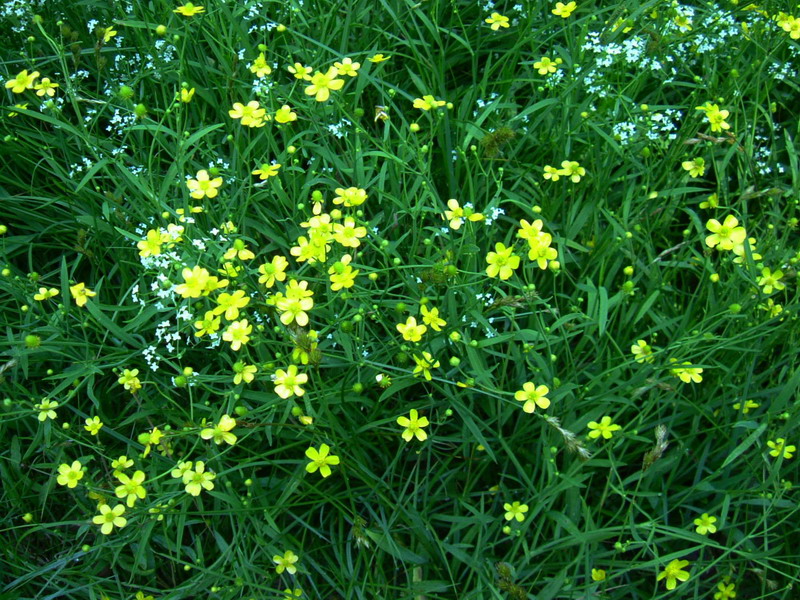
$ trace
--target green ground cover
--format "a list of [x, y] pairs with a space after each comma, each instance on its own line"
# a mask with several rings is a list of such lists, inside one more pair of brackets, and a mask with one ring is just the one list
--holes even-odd
[[800, 5], [795, 2], [538, 1], [392, 0], [209, 0], [205, 2], [6, 0], [0, 6], [0, 284], [0, 598], [151, 599], [523, 599], [800, 598], [798, 285]]

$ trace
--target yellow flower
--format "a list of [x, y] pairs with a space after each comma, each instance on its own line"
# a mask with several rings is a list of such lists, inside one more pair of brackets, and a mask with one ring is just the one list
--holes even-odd
[[421, 374], [427, 381], [431, 381], [432, 378], [430, 369], [440, 367], [440, 361], [434, 359], [430, 353], [426, 352], [422, 352], [422, 356], [412, 355], [416, 365], [413, 371], [414, 376]]
[[70, 293], [75, 302], [78, 307], [82, 307], [88, 302], [88, 298], [96, 296], [96, 292], [93, 291], [85, 286], [83, 282], [70, 286]]
[[[670, 370], [671, 374], [677, 377], [685, 383], [698, 383], [702, 382], [702, 375], [703, 369], [698, 367], [691, 367], [691, 362], [683, 362], [680, 366], [673, 366]], [[670, 364], [677, 365], [677, 360], [673, 358], [670, 358]]]
[[288, 261], [283, 255], [275, 255], [270, 263], [266, 263], [259, 266], [258, 271], [261, 275], [257, 283], [264, 284], [266, 288], [270, 288], [274, 285], [276, 281], [283, 281], [287, 278], [285, 271], [288, 266]]
[[184, 16], [190, 17], [205, 11], [205, 8], [201, 6], [194, 6], [192, 2], [187, 2], [187, 3], [173, 10], [174, 13], [178, 13]]
[[497, 31], [501, 27], [505, 28], [509, 28], [509, 18], [500, 14], [496, 12], [492, 12], [490, 17], [485, 19], [485, 23], [490, 24], [493, 31]]
[[201, 438], [206, 440], [213, 439], [214, 443], [219, 445], [224, 442], [230, 445], [235, 445], [238, 436], [229, 432], [236, 426], [236, 420], [225, 413], [220, 419], [217, 425], [212, 428], [203, 429], [200, 433]]
[[95, 417], [85, 419], [85, 424], [84, 429], [94, 436], [98, 435], [99, 431], [104, 425], [100, 420], [99, 416], [93, 416]]
[[180, 96], [181, 102], [186, 103], [190, 103], [195, 93], [196, 89], [194, 87], [190, 89], [182, 88], [180, 92]]
[[198, 496], [203, 489], [209, 491], [214, 488], [213, 479], [215, 479], [215, 474], [210, 472], [205, 472], [205, 465], [203, 461], [197, 461], [193, 470], [189, 470], [183, 473], [182, 481], [185, 486], [185, 491], [193, 496]]
[[266, 61], [266, 57], [264, 52], [260, 52], [259, 56], [255, 59], [253, 63], [250, 67], [250, 71], [255, 74], [258, 78], [262, 78], [272, 72], [271, 68]]
[[561, 163], [561, 168], [558, 173], [563, 176], [570, 178], [573, 183], [578, 183], [582, 176], [586, 175], [586, 171], [578, 162], [566, 160]]
[[310, 78], [311, 84], [305, 88], [304, 93], [310, 96], [314, 96], [317, 102], [323, 102], [329, 99], [331, 89], [335, 91], [341, 89], [344, 84], [344, 80], [337, 79], [338, 71], [335, 67], [330, 67], [326, 73], [317, 72]]
[[778, 438], [774, 441], [770, 440], [766, 443], [771, 450], [769, 454], [773, 457], [778, 457], [782, 455], [785, 460], [793, 458], [793, 453], [796, 452], [796, 445], [786, 445], [786, 440], [783, 438]]
[[694, 519], [694, 524], [696, 527], [696, 531], [698, 534], [705, 535], [717, 532], [717, 527], [713, 524], [718, 520], [715, 516], [711, 516], [707, 513], [703, 513], [699, 518]]
[[416, 98], [413, 103], [413, 108], [418, 108], [424, 111], [428, 111], [440, 107], [445, 106], [446, 101], [442, 100], [436, 100], [434, 96], [430, 95], [426, 95], [421, 98]]
[[255, 254], [247, 248], [247, 246], [243, 239], [235, 239], [233, 244], [223, 255], [223, 260], [233, 260], [235, 257], [242, 261], [255, 259]]
[[329, 455], [330, 447], [326, 444], [322, 444], [318, 450], [310, 446], [304, 454], [312, 461], [305, 466], [307, 472], [312, 473], [319, 471], [323, 478], [330, 476], [331, 472], [330, 465], [338, 465], [340, 461], [339, 457], [334, 455]]
[[779, 270], [772, 272], [769, 268], [765, 267], [762, 270], [762, 275], [758, 281], [758, 285], [761, 286], [764, 294], [770, 294], [774, 291], [780, 291], [785, 289], [785, 285], [779, 280], [783, 278], [783, 272]]
[[19, 94], [24, 92], [27, 89], [33, 89], [35, 80], [39, 77], [39, 72], [35, 71], [29, 74], [27, 70], [23, 70], [12, 79], [5, 82], [6, 89], [11, 89], [13, 93]]
[[506, 248], [503, 243], [496, 243], [494, 252], [489, 252], [486, 257], [487, 266], [486, 271], [487, 275], [491, 278], [499, 277], [502, 281], [510, 278], [515, 270], [519, 267], [520, 257], [513, 253], [513, 246]]
[[347, 57], [340, 62], [335, 62], [334, 67], [339, 71], [339, 75], [346, 76], [357, 77], [357, 72], [360, 68], [360, 63], [353, 62], [351, 58]]
[[130, 370], [125, 368], [122, 375], [118, 379], [118, 383], [124, 387], [124, 389], [128, 390], [132, 393], [136, 393], [143, 386], [138, 378], [139, 370], [137, 369]]
[[244, 290], [236, 290], [233, 294], [223, 293], [216, 298], [217, 306], [212, 310], [215, 315], [224, 314], [225, 320], [232, 321], [238, 318], [239, 314], [239, 309], [243, 308], [249, 304], [250, 298], [246, 296]]
[[683, 568], [689, 565], [689, 561], [685, 560], [673, 559], [657, 577], [657, 581], [660, 581], [666, 578], [666, 586], [667, 590], [673, 590], [676, 586], [676, 580], [683, 582], [689, 579], [690, 575], [688, 571], [684, 571]]
[[41, 403], [36, 404], [34, 408], [39, 411], [38, 417], [37, 417], [40, 422], [44, 422], [48, 419], [54, 420], [57, 416], [55, 409], [59, 406], [57, 402], [51, 400], [43, 399]]
[[558, 70], [559, 60], [554, 61], [549, 58], [545, 56], [538, 61], [534, 63], [533, 67], [537, 70], [538, 74], [543, 75], [554, 73]]
[[465, 219], [472, 222], [484, 220], [484, 215], [480, 213], [475, 212], [469, 203], [462, 208], [459, 204], [458, 200], [454, 199], [449, 199], [447, 203], [448, 209], [444, 211], [444, 218], [449, 221], [449, 226], [454, 230], [459, 230]]
[[705, 242], [708, 247], [717, 247], [721, 250], [732, 250], [737, 244], [742, 244], [747, 236], [744, 228], [738, 226], [739, 222], [733, 215], [727, 215], [722, 224], [715, 219], [709, 219], [706, 225], [707, 229], [713, 233], [705, 238]]
[[760, 407], [760, 404], [748, 398], [743, 404], [741, 402], [737, 402], [733, 404], [733, 409], [737, 411], [741, 410], [742, 414], [748, 414], [752, 408], [753, 409]]
[[218, 188], [222, 185], [223, 181], [222, 177], [218, 177], [211, 179], [207, 170], [204, 169], [197, 172], [196, 179], [190, 179], [185, 182], [190, 192], [191, 197], [195, 199], [201, 199], [207, 196], [210, 200], [218, 195]]
[[45, 301], [58, 295], [59, 294], [59, 290], [55, 288], [50, 288], [40, 287], [38, 293], [34, 295], [34, 300], [41, 302]]
[[[735, 584], [733, 583], [728, 584], [724, 581], [718, 583], [717, 590], [718, 590], [714, 595], [714, 600], [730, 600], [736, 597]], [[728, 577], [723, 579], [729, 579]]]
[[334, 232], [333, 239], [338, 243], [345, 247], [357, 248], [360, 244], [360, 239], [366, 236], [367, 231], [365, 227], [357, 227], [355, 221], [352, 217], [346, 217], [342, 224], [337, 223], [333, 225]]
[[60, 87], [58, 83], [53, 82], [48, 78], [42, 78], [41, 82], [35, 85], [36, 95], [42, 97], [46, 95], [50, 97], [54, 97], [56, 88]]
[[83, 477], [82, 464], [76, 460], [71, 465], [65, 464], [61, 464], [58, 469], [57, 484], [71, 488], [76, 488], [78, 481]]
[[332, 291], [338, 291], [343, 288], [348, 289], [353, 286], [355, 282], [355, 278], [361, 270], [355, 270], [349, 265], [353, 257], [349, 254], [345, 254], [342, 258], [331, 266], [328, 271], [330, 278]]
[[595, 439], [601, 436], [605, 439], [611, 439], [614, 431], [621, 430], [621, 425], [613, 424], [610, 416], [604, 416], [599, 423], [594, 421], [589, 422], [587, 426], [591, 430], [588, 434], [588, 438]]
[[137, 247], [140, 251], [138, 256], [142, 257], [157, 256], [162, 253], [162, 246], [164, 243], [169, 241], [170, 237], [168, 234], [164, 234], [154, 229], [150, 229], [143, 240], [141, 240], [137, 243]]
[[184, 298], [200, 298], [204, 293], [210, 277], [210, 275], [206, 269], [195, 265], [192, 269], [186, 268], [182, 270], [183, 283], [176, 286], [175, 291]]
[[249, 384], [254, 380], [257, 369], [256, 365], [248, 365], [241, 361], [237, 361], [233, 366], [234, 374], [235, 372], [233, 383], [237, 385], [243, 382]]
[[569, 17], [576, 8], [577, 7], [576, 2], [570, 0], [566, 5], [561, 2], [557, 2], [555, 8], [551, 11], [553, 15], [559, 16], [565, 19]]
[[336, 195], [333, 200], [333, 204], [342, 205], [346, 207], [355, 207], [364, 203], [368, 196], [365, 190], [355, 187], [351, 187], [346, 189], [342, 188], [336, 188], [335, 193]]
[[441, 331], [441, 328], [446, 325], [446, 321], [440, 318], [438, 308], [429, 308], [425, 305], [422, 305], [420, 309], [422, 314], [423, 322], [431, 327], [434, 331]]
[[276, 111], [275, 116], [275, 121], [281, 124], [292, 122], [297, 120], [297, 114], [293, 111], [289, 105], [284, 105]]
[[652, 347], [644, 340], [639, 340], [634, 344], [632, 345], [630, 349], [635, 358], [636, 362], [642, 363], [647, 362], [652, 363], [654, 360]]
[[259, 127], [263, 126], [266, 113], [265, 109], [261, 108], [258, 101], [253, 100], [244, 105], [241, 103], [234, 103], [232, 108], [229, 112], [229, 116], [234, 119], [241, 119], [242, 125], [252, 127]]
[[277, 175], [282, 165], [280, 164], [276, 164], [262, 163], [259, 169], [253, 170], [251, 174], [260, 176], [259, 177], [262, 181]]
[[308, 375], [303, 373], [298, 373], [297, 365], [289, 365], [286, 370], [278, 369], [273, 376], [273, 382], [275, 386], [275, 391], [281, 398], [286, 399], [292, 396], [297, 396], [299, 397], [304, 395], [304, 389], [300, 386], [308, 382]]
[[145, 479], [145, 473], [140, 470], [136, 470], [131, 478], [124, 473], [120, 473], [116, 476], [122, 485], [115, 487], [115, 495], [120, 499], [125, 498], [127, 506], [130, 508], [134, 506], [136, 499], [144, 499], [146, 495], [146, 489], [141, 485]]
[[125, 507], [121, 504], [116, 505], [113, 509], [107, 504], [103, 504], [99, 506], [100, 514], [93, 517], [93, 523], [101, 526], [101, 532], [105, 535], [109, 535], [113, 531], [114, 527], [121, 528], [126, 527], [127, 521], [122, 515], [125, 511]]
[[523, 389], [515, 392], [515, 400], [524, 402], [523, 411], [527, 413], [533, 413], [537, 406], [542, 409], [547, 409], [552, 402], [546, 397], [549, 392], [549, 388], [544, 385], [535, 386], [533, 382], [527, 382], [523, 385]]
[[313, 67], [305, 66], [300, 63], [296, 62], [293, 66], [290, 66], [286, 69], [293, 74], [296, 79], [305, 80], [311, 80], [311, 74], [314, 70]]
[[528, 505], [522, 504], [518, 501], [514, 501], [513, 503], [504, 503], [503, 507], [505, 511], [504, 517], [506, 521], [510, 521], [515, 520], [519, 522], [523, 522], [525, 518], [525, 514], [529, 509]]
[[111, 464], [112, 469], [114, 469], [113, 474], [116, 477], [126, 469], [134, 465], [134, 461], [130, 459], [127, 456], [123, 455], [117, 459], [113, 460]]
[[294, 565], [300, 558], [290, 550], [286, 550], [283, 556], [277, 555], [273, 556], [273, 560], [276, 564], [276, 572], [281, 575], [285, 570], [291, 575], [295, 574], [297, 570]]
[[417, 342], [421, 340], [423, 334], [427, 331], [427, 327], [423, 324], [418, 325], [414, 316], [408, 317], [405, 324], [401, 323], [397, 324], [396, 328], [402, 335], [404, 339], [408, 341]]
[[543, 169], [544, 173], [543, 174], [544, 179], [554, 181], [558, 181], [560, 178], [560, 172], [557, 168], [550, 165], [545, 165]]
[[223, 340], [231, 343], [231, 348], [233, 351], [237, 351], [250, 340], [249, 335], [252, 331], [252, 325], [249, 325], [247, 318], [239, 321], [233, 321], [223, 333], [222, 338]]
[[390, 59], [392, 57], [388, 56], [384, 56], [383, 54], [378, 53], [368, 58], [367, 60], [373, 63], [378, 63], [386, 61]]
[[203, 335], [216, 333], [220, 327], [221, 323], [221, 319], [215, 316], [214, 311], [206, 311], [203, 319], [195, 322], [194, 327], [199, 330], [195, 335], [197, 337], [202, 337]]
[[701, 157], [696, 157], [696, 158], [682, 162], [682, 168], [687, 171], [688, 171], [691, 177], [702, 177], [705, 172], [705, 160]]
[[401, 435], [404, 440], [408, 442], [415, 437], [420, 441], [427, 439], [427, 434], [422, 428], [428, 426], [430, 421], [425, 417], [419, 417], [417, 409], [411, 409], [408, 417], [402, 416], [398, 417], [396, 421], [398, 425], [405, 428]]
[[112, 28], [113, 26], [102, 28], [97, 28], [98, 35], [103, 35], [103, 43], [107, 43], [111, 41], [112, 38], [116, 36], [118, 32]]

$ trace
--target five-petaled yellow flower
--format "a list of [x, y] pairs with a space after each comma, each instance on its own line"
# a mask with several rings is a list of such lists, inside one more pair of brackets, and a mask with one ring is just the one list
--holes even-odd
[[415, 437], [420, 441], [427, 440], [427, 434], [422, 428], [429, 426], [429, 420], [425, 417], [419, 417], [417, 409], [410, 409], [409, 417], [401, 416], [397, 418], [397, 424], [405, 428], [401, 435], [406, 442], [410, 442]]
[[408, 341], [417, 342], [421, 340], [423, 334], [427, 331], [427, 327], [422, 324], [417, 324], [416, 317], [410, 316], [404, 324], [400, 323], [396, 325], [397, 331], [401, 333], [404, 339]]
[[547, 409], [552, 402], [546, 397], [549, 392], [549, 388], [544, 385], [535, 386], [533, 382], [527, 382], [523, 384], [523, 390], [518, 390], [515, 394], [515, 400], [524, 402], [523, 411], [527, 413], [533, 413], [537, 407], [543, 409]]
[[273, 556], [273, 560], [276, 564], [276, 572], [281, 575], [284, 571], [284, 570], [293, 575], [297, 570], [294, 564], [299, 561], [299, 556], [295, 555], [291, 550], [286, 550], [283, 556], [279, 555]]
[[361, 66], [359, 62], [353, 62], [351, 58], [347, 57], [340, 62], [335, 62], [334, 67], [339, 70], [339, 75], [346, 76], [357, 77], [357, 72]]
[[689, 561], [685, 560], [673, 559], [658, 576], [656, 581], [661, 581], [662, 579], [666, 579], [666, 586], [667, 590], [673, 590], [676, 586], [677, 580], [683, 582], [689, 579], [690, 573], [682, 569], [689, 565]]
[[338, 456], [328, 454], [330, 450], [329, 445], [322, 443], [318, 451], [315, 447], [309, 447], [304, 454], [312, 461], [307, 464], [305, 468], [308, 473], [315, 473], [318, 469], [323, 478], [330, 476], [331, 472], [330, 465], [336, 465], [340, 464], [340, 460]]
[[86, 284], [82, 282], [69, 287], [70, 293], [75, 302], [78, 307], [82, 307], [88, 302], [88, 298], [96, 296], [96, 293], [84, 285]]
[[491, 25], [491, 29], [495, 31], [499, 30], [501, 27], [505, 28], [509, 28], [509, 18], [500, 14], [496, 12], [492, 12], [490, 17], [485, 19], [486, 23]]
[[621, 426], [617, 424], [613, 424], [610, 416], [603, 416], [600, 422], [593, 421], [589, 422], [587, 426], [591, 430], [588, 434], [589, 438], [595, 439], [601, 436], [605, 439], [611, 439], [613, 435], [613, 432], [620, 430]]
[[311, 76], [310, 80], [311, 84], [305, 88], [304, 93], [310, 96], [314, 96], [317, 102], [324, 102], [328, 100], [330, 95], [331, 90], [335, 91], [341, 89], [344, 84], [344, 80], [336, 78], [340, 72], [334, 67], [330, 67], [326, 73], [318, 72]]
[[703, 513], [699, 518], [694, 519], [694, 524], [696, 527], [696, 532], [702, 535], [706, 535], [709, 533], [714, 533], [718, 530], [714, 523], [718, 520], [715, 516], [711, 516], [707, 513]]
[[121, 499], [126, 498], [126, 503], [129, 508], [133, 507], [137, 498], [141, 500], [145, 498], [146, 494], [146, 490], [142, 484], [145, 479], [145, 473], [140, 470], [136, 470], [131, 478], [124, 473], [120, 473], [116, 475], [121, 484], [115, 488], [115, 495]]
[[372, 56], [367, 59], [370, 62], [374, 63], [378, 63], [383, 62], [388, 60], [392, 57], [390, 56], [384, 56], [383, 54], [379, 53]]
[[437, 100], [434, 96], [430, 95], [426, 95], [421, 98], [416, 98], [413, 103], [413, 108], [418, 108], [424, 111], [427, 111], [435, 109], [439, 107], [445, 106], [446, 101], [442, 100]]
[[297, 114], [293, 111], [289, 105], [284, 105], [275, 112], [274, 118], [277, 123], [282, 124], [289, 123], [297, 120]]
[[173, 10], [174, 13], [177, 13], [187, 17], [196, 15], [205, 11], [205, 8], [202, 6], [196, 6], [191, 2], [187, 2], [187, 3]]
[[487, 275], [492, 278], [498, 277], [502, 280], [507, 280], [512, 276], [514, 271], [519, 267], [520, 259], [518, 255], [513, 254], [513, 246], [506, 248], [503, 243], [496, 243], [494, 252], [489, 252], [486, 257], [487, 266], [486, 271]]
[[36, 95], [41, 97], [45, 96], [52, 97], [55, 95], [55, 91], [59, 86], [59, 84], [51, 81], [49, 78], [43, 78], [40, 82], [33, 87], [36, 91]]
[[306, 391], [300, 386], [308, 382], [308, 375], [303, 373], [298, 373], [298, 369], [296, 365], [289, 365], [286, 370], [278, 369], [273, 376], [273, 382], [275, 386], [275, 391], [281, 398], [286, 399], [292, 396], [303, 396]]
[[99, 506], [100, 514], [93, 517], [93, 523], [101, 526], [101, 532], [105, 535], [109, 535], [113, 531], [114, 527], [121, 528], [126, 527], [127, 521], [123, 516], [126, 508], [121, 504], [117, 504], [113, 509], [107, 504], [103, 504]]
[[12, 79], [5, 82], [6, 89], [11, 89], [12, 92], [18, 94], [22, 93], [27, 89], [33, 89], [35, 80], [39, 77], [39, 71], [34, 71], [29, 74], [27, 70], [23, 70]]
[[654, 360], [652, 347], [644, 340], [639, 339], [636, 343], [632, 345], [630, 349], [635, 358], [636, 362], [642, 363], [647, 362], [652, 363]]
[[43, 302], [58, 295], [59, 294], [59, 290], [55, 288], [50, 288], [40, 287], [38, 293], [34, 294], [34, 300], [41, 302]]
[[71, 465], [65, 464], [61, 464], [58, 469], [57, 484], [71, 488], [75, 488], [84, 474], [81, 463], [75, 459]]
[[796, 452], [796, 445], [787, 445], [785, 438], [778, 438], [774, 441], [770, 440], [766, 443], [771, 450], [769, 454], [773, 457], [778, 457], [782, 455], [785, 460], [793, 458], [793, 453]]
[[717, 219], [709, 219], [706, 225], [707, 229], [713, 233], [705, 238], [705, 242], [708, 247], [717, 247], [721, 250], [732, 250], [735, 246], [743, 243], [747, 235], [744, 227], [740, 227], [738, 220], [732, 215], [727, 215], [721, 224]]
[[187, 179], [186, 184], [191, 193], [191, 197], [195, 199], [201, 199], [205, 197], [213, 198], [218, 195], [218, 188], [222, 185], [223, 181], [222, 177], [211, 178], [207, 170], [204, 169], [197, 172], [196, 179]]
[[570, 0], [566, 5], [561, 2], [557, 2], [555, 8], [551, 11], [553, 15], [559, 16], [565, 19], [568, 18], [577, 7], [576, 2]]
[[94, 436], [98, 435], [99, 431], [104, 425], [98, 416], [93, 416], [95, 417], [85, 419], [84, 429]]
[[206, 440], [213, 439], [214, 443], [219, 445], [224, 442], [230, 445], [234, 445], [237, 440], [237, 436], [230, 431], [236, 427], [236, 420], [225, 413], [214, 427], [203, 429], [200, 433], [201, 438]]
[[505, 511], [504, 517], [508, 522], [515, 519], [519, 522], [523, 522], [525, 518], [525, 514], [529, 509], [528, 505], [515, 501], [512, 503], [505, 503], [503, 507]]

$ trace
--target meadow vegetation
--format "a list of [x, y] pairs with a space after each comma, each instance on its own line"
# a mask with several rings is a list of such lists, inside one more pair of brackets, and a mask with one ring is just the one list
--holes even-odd
[[800, 4], [774, 1], [542, 0], [209, 0], [197, 2], [86, 0], [7, 0], [0, 3], [0, 307], [0, 598], [137, 599], [508, 599], [799, 598], [800, 581], [798, 284]]

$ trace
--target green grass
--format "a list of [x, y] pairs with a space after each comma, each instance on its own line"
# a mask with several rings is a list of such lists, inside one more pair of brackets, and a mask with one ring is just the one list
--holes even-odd
[[[287, 588], [306, 598], [489, 599], [732, 597], [720, 591], [733, 583], [738, 598], [796, 599], [800, 582], [797, 453], [772, 451], [777, 440], [800, 445], [798, 292], [800, 168], [797, 157], [800, 40], [790, 37], [800, 8], [776, 2], [581, 2], [567, 19], [551, 13], [556, 3], [381, 0], [207, 1], [204, 13], [185, 18], [169, 2], [0, 1], [0, 77], [5, 83], [26, 69], [59, 84], [52, 98], [5, 88], [0, 106], [0, 289], [3, 337], [0, 346], [0, 598], [285, 598]], [[295, 257], [317, 204], [336, 224], [348, 217], [367, 230], [356, 249], [332, 239], [320, 261]], [[250, 299], [237, 318], [220, 315], [218, 339], [234, 320], [254, 326], [242, 348], [197, 333], [195, 323], [237, 289]], [[126, 505], [113, 464], [122, 454], [134, 462], [125, 473], [143, 472], [145, 496], [124, 509], [127, 524], [105, 536], [93, 521], [103, 506]], [[286, 68], [298, 62], [323, 72], [346, 56], [362, 66], [319, 103]], [[754, 241], [731, 251], [708, 247], [709, 221], [733, 215]], [[227, 112], [255, 99], [270, 117], [287, 104], [298, 120], [249, 128]], [[306, 326], [288, 321], [285, 294], [290, 280], [305, 281], [314, 294]], [[182, 298], [183, 268], [198, 266], [228, 281], [227, 288]], [[538, 218], [556, 253], [539, 269], [518, 230]], [[203, 461], [214, 486], [194, 497], [172, 472], [183, 461]], [[522, 258], [510, 278], [489, 277], [487, 258], [499, 242]], [[409, 341], [396, 328], [434, 306], [446, 324]], [[308, 377], [302, 396], [280, 397], [272, 378], [293, 364]], [[340, 460], [326, 477], [306, 471], [306, 451], [326, 443]], [[223, 180], [216, 197], [192, 199], [186, 182], [204, 168]], [[358, 273], [350, 289], [333, 291], [329, 271], [348, 252]], [[428, 420], [426, 440], [404, 441], [398, 420], [414, 409]], [[444, 216], [451, 198], [486, 217], [451, 230]], [[287, 278], [267, 289], [258, 268], [278, 255], [288, 258]], [[544, 179], [544, 168], [570, 160], [586, 169], [578, 181]], [[670, 591], [658, 577], [674, 559], [688, 561], [689, 577]], [[235, 445], [202, 438], [225, 414], [235, 419]], [[528, 382], [549, 388], [531, 415], [514, 396]], [[360, 206], [334, 205], [335, 189], [355, 187], [369, 195]], [[137, 245], [152, 230], [166, 234], [157, 257], [141, 257]], [[717, 104], [730, 128], [714, 132], [700, 105]], [[273, 555], [299, 555], [296, 574], [277, 573]], [[587, 435], [605, 416], [620, 426], [608, 440]], [[84, 474], [72, 489], [56, 480], [77, 459]], [[258, 367], [253, 382], [233, 382], [237, 361]], [[259, 80], [248, 68], [262, 50], [273, 71]], [[717, 532], [700, 535], [694, 523], [704, 512], [716, 517]], [[79, 307], [70, 289], [80, 282], [97, 294]], [[222, 258], [236, 241], [244, 242], [255, 258]], [[430, 95], [448, 104], [428, 111], [413, 107], [415, 99]], [[425, 351], [437, 365], [428, 381], [415, 366]], [[701, 382], [675, 376], [673, 361], [701, 372]], [[522, 522], [503, 518], [512, 502], [528, 505]], [[282, 167], [264, 182], [250, 172], [274, 161]], [[494, 11], [510, 17], [509, 27], [492, 30], [486, 20]], [[649, 360], [638, 361], [630, 348], [642, 340], [653, 348]], [[555, 74], [537, 73], [543, 56], [560, 60]], [[37, 420], [46, 401], [57, 402], [56, 419]], [[123, 387], [124, 372], [135, 369], [142, 389]], [[703, 158], [703, 174], [691, 177], [683, 162]], [[783, 273], [778, 286], [768, 287], [764, 268]], [[104, 425], [95, 436], [83, 426], [95, 415]], [[59, 291], [51, 300], [33, 299], [42, 287]], [[153, 428], [165, 434], [158, 444], [146, 445]], [[180, 102], [180, 90], [196, 89], [191, 102]], [[118, 32], [106, 42], [97, 26]], [[167, 226], [185, 228], [167, 241]]]

